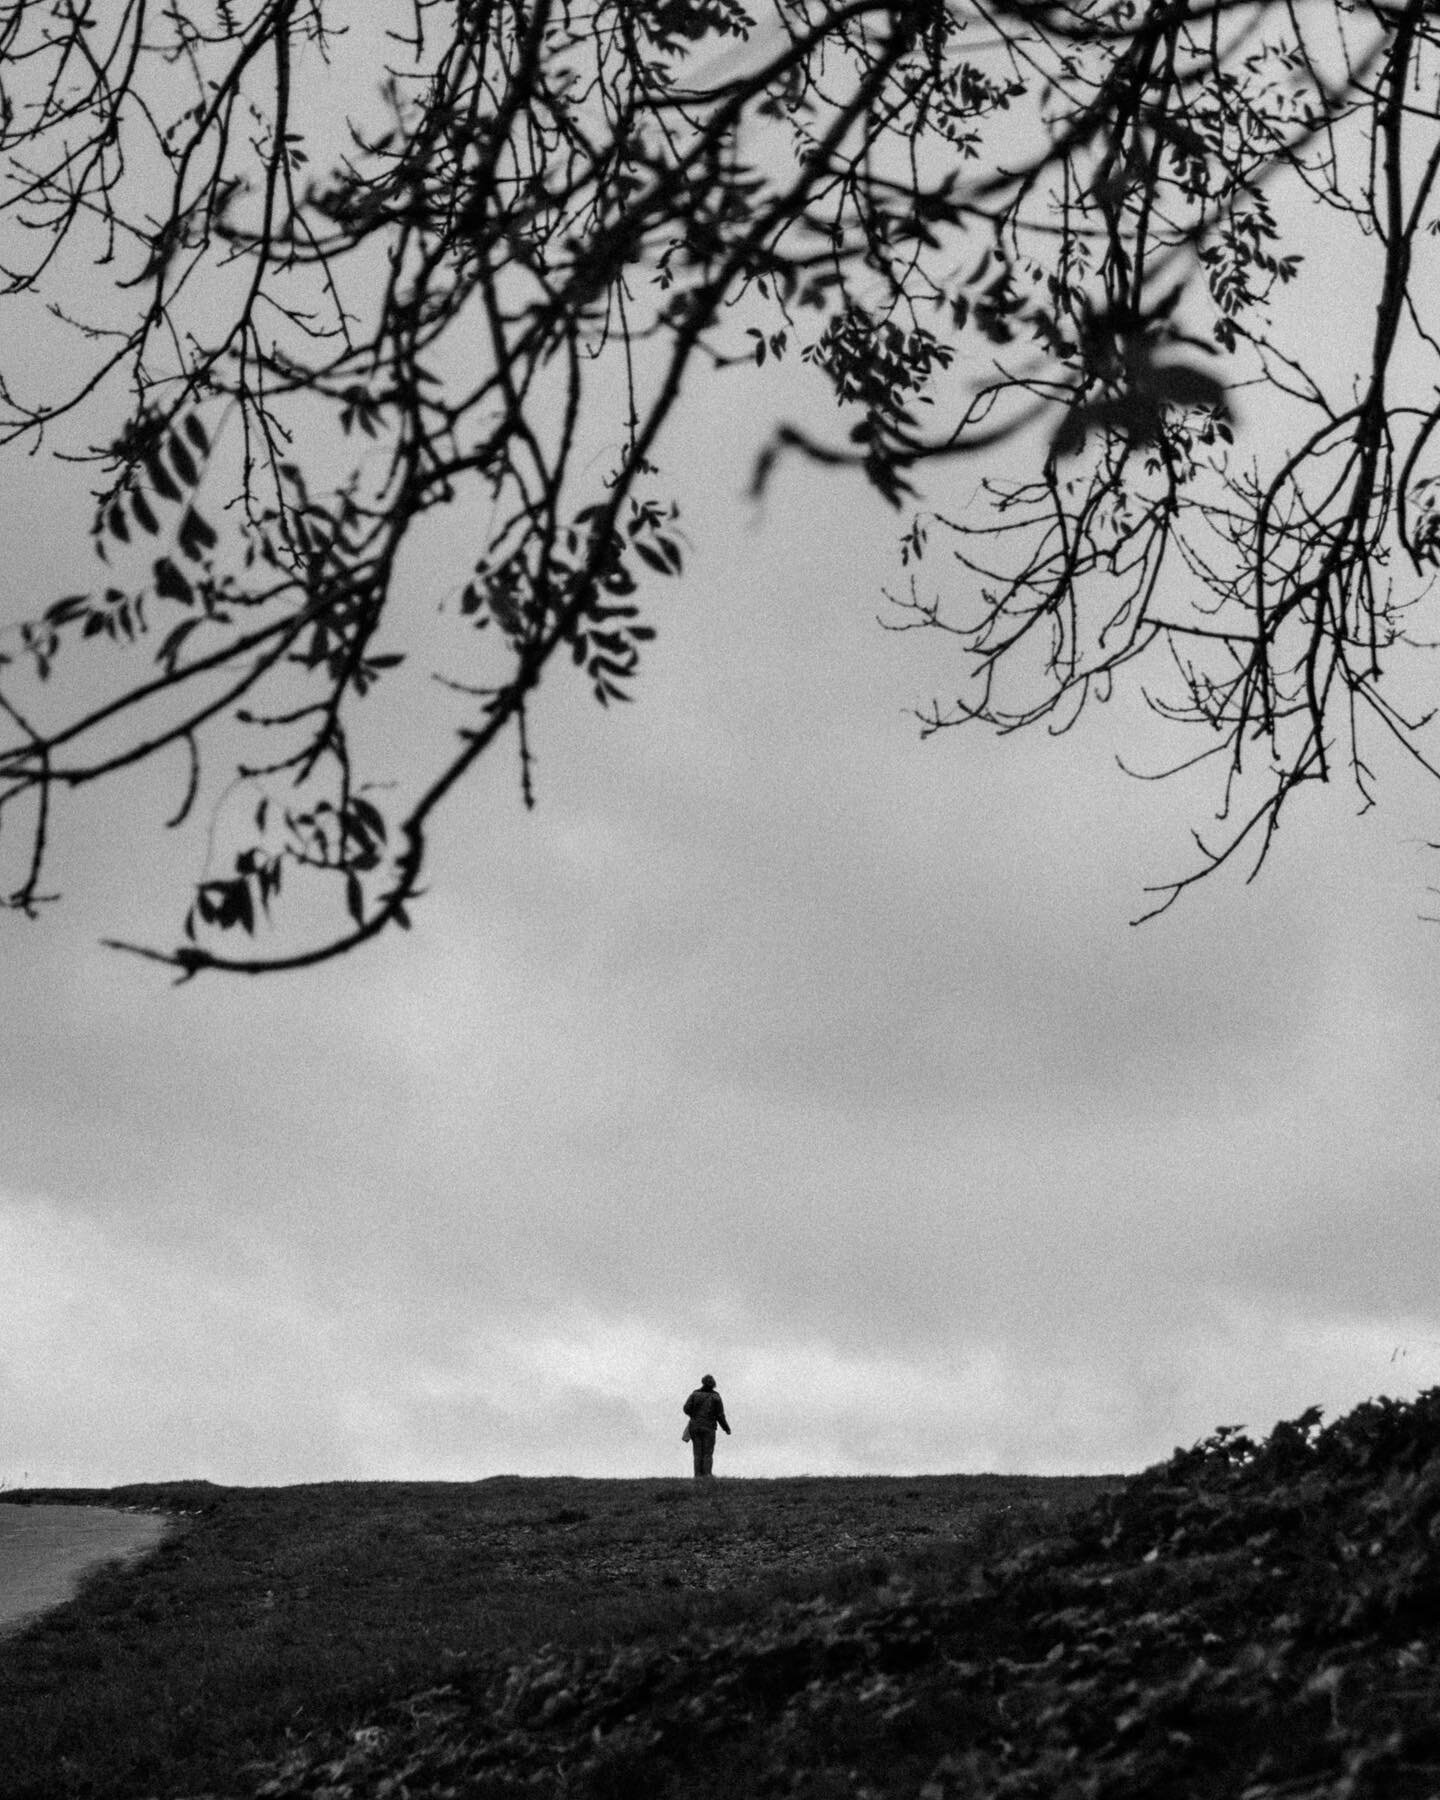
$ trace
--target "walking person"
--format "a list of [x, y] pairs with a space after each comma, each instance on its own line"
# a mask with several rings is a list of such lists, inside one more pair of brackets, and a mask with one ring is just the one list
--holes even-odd
[[702, 1376], [700, 1387], [691, 1393], [682, 1408], [690, 1421], [683, 1436], [692, 1445], [695, 1479], [711, 1478], [717, 1426], [730, 1436], [731, 1429], [726, 1418], [723, 1401], [712, 1374]]

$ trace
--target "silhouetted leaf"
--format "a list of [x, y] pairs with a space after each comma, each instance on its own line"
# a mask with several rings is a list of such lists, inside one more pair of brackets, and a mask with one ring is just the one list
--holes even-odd
[[181, 619], [162, 641], [156, 654], [156, 662], [166, 665], [173, 665], [186, 639], [203, 620], [198, 616]]
[[154, 577], [156, 592], [163, 597], [175, 600], [187, 605], [193, 603], [194, 593], [190, 582], [169, 557], [158, 559], [154, 566]]
[[638, 542], [633, 546], [640, 559], [658, 573], [668, 576], [675, 572], [659, 549], [643, 542]]
[[178, 502], [182, 497], [181, 490], [163, 461], [157, 450], [152, 450], [144, 457], [144, 465], [147, 476], [154, 490], [169, 502]]
[[178, 544], [183, 554], [192, 561], [202, 560], [205, 551], [213, 548], [218, 541], [218, 535], [212, 526], [195, 508], [191, 507], [184, 514], [178, 532]]
[[194, 487], [199, 479], [199, 468], [189, 448], [181, 437], [172, 432], [168, 439], [168, 448], [171, 461], [182, 482], [188, 487]]

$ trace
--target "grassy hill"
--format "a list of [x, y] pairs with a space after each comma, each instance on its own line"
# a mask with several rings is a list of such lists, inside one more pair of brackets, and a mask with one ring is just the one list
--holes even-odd
[[5, 1796], [215, 1795], [322, 1800], [505, 1800], [522, 1795], [581, 1800], [722, 1800], [794, 1793], [808, 1800], [1201, 1800], [1432, 1800], [1440, 1784], [1440, 1389], [1409, 1403], [1373, 1401], [1326, 1428], [1312, 1412], [1257, 1442], [1229, 1429], [1126, 1482], [972, 1477], [715, 1483], [500, 1481], [453, 1487], [352, 1484], [288, 1490], [130, 1489], [105, 1498], [183, 1506], [190, 1524], [143, 1573], [110, 1574], [0, 1657], [0, 1742], [32, 1746], [0, 1780]]
[[101, 1571], [75, 1600], [0, 1647], [0, 1797], [17, 1800], [253, 1793], [263, 1776], [245, 1766], [288, 1757], [324, 1761], [353, 1741], [375, 1745], [372, 1722], [412, 1693], [449, 1684], [480, 1694], [524, 1658], [612, 1654], [643, 1642], [679, 1643], [698, 1630], [747, 1629], [779, 1603], [871, 1593], [899, 1568], [962, 1574], [995, 1552], [1032, 1541], [1108, 1486], [1103, 1480], [958, 1476], [713, 1482], [496, 1478], [476, 1483], [334, 1483], [259, 1490], [182, 1482], [104, 1490], [31, 1490], [4, 1495], [7, 1501], [89, 1503], [167, 1511], [177, 1521], [174, 1536], [142, 1566]]

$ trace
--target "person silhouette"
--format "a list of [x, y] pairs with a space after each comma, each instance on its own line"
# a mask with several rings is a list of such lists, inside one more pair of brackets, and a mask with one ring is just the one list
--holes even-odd
[[698, 1479], [711, 1477], [717, 1426], [731, 1436], [731, 1429], [725, 1414], [724, 1405], [713, 1375], [707, 1374], [702, 1377], [700, 1387], [693, 1391], [684, 1402], [683, 1410], [690, 1421], [682, 1437], [692, 1445], [694, 1468], [694, 1476]]

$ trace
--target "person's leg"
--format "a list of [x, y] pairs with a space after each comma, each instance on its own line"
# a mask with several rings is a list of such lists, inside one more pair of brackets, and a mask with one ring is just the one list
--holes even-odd
[[693, 1471], [695, 1479], [701, 1478], [705, 1474], [704, 1463], [704, 1433], [692, 1427], [691, 1442], [693, 1457]]
[[716, 1434], [713, 1429], [702, 1434], [702, 1466], [700, 1472], [704, 1477], [711, 1477], [713, 1473], [713, 1456]]

